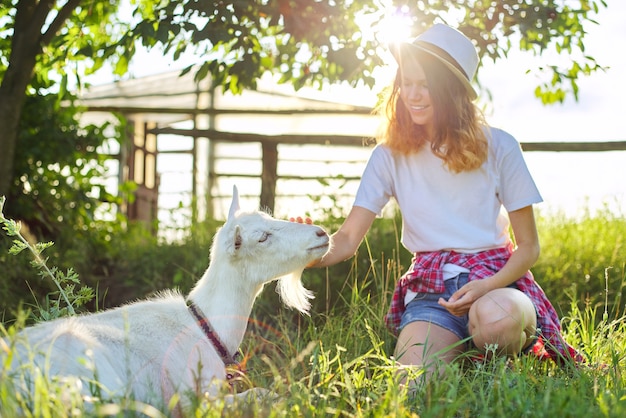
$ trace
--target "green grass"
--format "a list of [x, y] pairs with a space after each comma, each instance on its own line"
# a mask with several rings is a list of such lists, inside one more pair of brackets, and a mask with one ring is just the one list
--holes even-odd
[[[397, 220], [378, 220], [355, 259], [329, 269], [306, 271], [303, 280], [318, 295], [310, 318], [282, 308], [276, 316], [277, 298], [271, 286], [266, 288], [254, 309], [247, 335], [241, 348], [248, 374], [240, 387], [258, 386], [269, 388], [279, 396], [273, 402], [255, 406], [229, 408], [220, 402], [209, 404], [200, 399], [190, 416], [353, 417], [403, 416], [438, 417], [626, 417], [626, 380], [622, 373], [626, 365], [626, 328], [621, 295], [626, 279], [624, 271], [626, 218], [617, 214], [602, 213], [573, 220], [554, 215], [538, 218], [542, 244], [542, 258], [533, 271], [562, 316], [565, 339], [582, 352], [589, 361], [585, 366], [560, 368], [551, 362], [525, 357], [508, 360], [500, 358], [477, 362], [462, 359], [446, 367], [445, 373], [424, 387], [410, 391], [398, 384], [392, 357], [395, 340], [382, 323], [396, 278], [408, 267], [408, 257], [397, 245]], [[55, 382], [43, 375], [38, 378], [35, 391], [26, 397], [17, 394], [6, 377], [6, 356], [0, 370], [0, 416], [58, 417], [63, 416], [171, 416], [171, 409], [134, 403], [127, 400], [104, 400], [95, 403], [96, 408], [85, 409], [84, 400], [61, 382]], [[10, 355], [10, 347], [3, 345], [0, 350]]]
[[[621, 417], [626, 415], [626, 382], [622, 374], [626, 360], [626, 329], [624, 317], [611, 315], [610, 311], [600, 304], [590, 303], [580, 308], [576, 298], [571, 300], [569, 312], [564, 321], [566, 340], [578, 348], [589, 359], [585, 366], [560, 368], [551, 362], [525, 357], [509, 360], [501, 358], [478, 363], [462, 360], [448, 366], [443, 376], [415, 393], [409, 393], [397, 384], [390, 356], [393, 351], [394, 339], [380, 323], [388, 302], [357, 287], [355, 279], [350, 299], [329, 314], [313, 316], [303, 332], [301, 323], [295, 328], [293, 319], [281, 315], [279, 338], [268, 336], [262, 341], [271, 348], [252, 358], [254, 380], [263, 385], [273, 387], [285, 397], [272, 416], [293, 416], [303, 413], [307, 416], [408, 416], [412, 414], [422, 417], [538, 417]], [[384, 289], [389, 286], [385, 274], [375, 274], [375, 267], [364, 276], [365, 281], [372, 280], [375, 288]], [[244, 349], [253, 352], [259, 349], [259, 337], [264, 330], [252, 328], [251, 334], [258, 337], [247, 337]], [[292, 358], [304, 359], [299, 363], [293, 363]], [[626, 279], [622, 275], [620, 289]]]

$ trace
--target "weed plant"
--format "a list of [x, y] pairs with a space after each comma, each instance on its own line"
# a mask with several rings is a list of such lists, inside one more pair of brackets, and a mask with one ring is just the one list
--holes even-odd
[[[536, 277], [562, 314], [565, 340], [585, 354], [587, 365], [562, 367], [527, 356], [510, 359], [496, 357], [481, 361], [462, 359], [446, 367], [442, 375], [428, 384], [409, 390], [398, 383], [393, 358], [394, 337], [384, 327], [382, 319], [387, 309], [395, 281], [408, 267], [411, 258], [398, 244], [398, 219], [379, 219], [353, 259], [328, 269], [306, 271], [303, 278], [306, 286], [315, 290], [317, 298], [310, 318], [282, 308], [277, 311], [278, 297], [267, 288], [256, 304], [241, 351], [247, 375], [240, 385], [267, 387], [277, 394], [277, 398], [263, 405], [227, 407], [221, 402], [208, 403], [199, 398], [189, 416], [354, 417], [626, 417], [626, 381], [622, 372], [626, 364], [626, 329], [621, 292], [626, 282], [623, 233], [626, 229], [625, 217], [605, 213], [574, 220], [557, 217], [539, 217], [538, 222], [542, 243], [542, 258], [534, 270]], [[170, 407], [136, 404], [132, 400], [104, 399], [92, 401], [88, 409], [85, 399], [68, 382], [50, 379], [43, 370], [37, 377], [34, 392], [26, 394], [16, 391], [7, 377], [13, 334], [29, 320], [21, 313], [15, 321], [0, 328], [3, 338], [0, 348], [0, 417], [122, 416], [163, 417], [172, 415]], [[176, 286], [189, 287], [198, 265], [206, 266], [207, 258], [205, 254], [200, 261], [185, 259], [193, 266], [176, 276]], [[140, 260], [152, 249], [135, 244], [127, 244]], [[122, 260], [129, 265], [141, 267], [139, 260]], [[207, 249], [208, 239], [196, 235]], [[167, 258], [168, 251], [160, 249], [159, 255]]]

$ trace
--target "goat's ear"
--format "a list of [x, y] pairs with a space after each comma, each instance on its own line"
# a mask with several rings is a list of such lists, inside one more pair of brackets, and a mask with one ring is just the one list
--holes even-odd
[[236, 225], [234, 231], [234, 248], [235, 250], [239, 250], [241, 246], [242, 243], [241, 228], [239, 225]]
[[233, 189], [233, 196], [228, 216], [228, 220], [233, 219], [236, 212], [240, 209], [239, 200], [239, 196], [237, 187], [234, 184]]

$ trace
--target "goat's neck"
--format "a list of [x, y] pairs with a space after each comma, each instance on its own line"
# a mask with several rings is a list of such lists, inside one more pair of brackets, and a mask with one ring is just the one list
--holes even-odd
[[206, 316], [210, 324], [230, 354], [234, 354], [241, 344], [255, 298], [261, 289], [261, 285], [253, 286], [247, 278], [241, 276], [240, 272], [228, 265], [222, 265], [218, 268], [210, 266], [190, 293], [189, 298]]

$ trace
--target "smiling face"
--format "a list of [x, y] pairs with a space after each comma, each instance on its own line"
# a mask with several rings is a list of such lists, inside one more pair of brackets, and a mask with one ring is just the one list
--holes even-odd
[[401, 72], [400, 83], [400, 98], [408, 111], [412, 122], [423, 127], [430, 137], [433, 133], [435, 117], [434, 110], [430, 95], [429, 86], [422, 66], [416, 60], [409, 63], [405, 64]]

